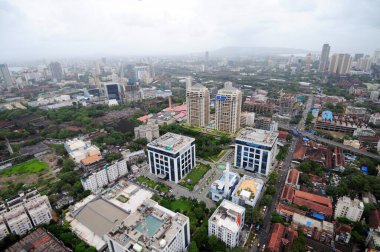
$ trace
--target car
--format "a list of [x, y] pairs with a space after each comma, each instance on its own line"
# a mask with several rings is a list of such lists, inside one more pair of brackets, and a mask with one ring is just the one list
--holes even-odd
[[262, 247], [261, 251], [265, 251], [266, 244], [265, 246], [265, 243]]
[[260, 243], [258, 243], [257, 245], [258, 249], [260, 247]]

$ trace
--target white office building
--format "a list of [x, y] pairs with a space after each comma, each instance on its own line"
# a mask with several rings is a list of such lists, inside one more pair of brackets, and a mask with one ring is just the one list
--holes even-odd
[[357, 199], [352, 200], [348, 197], [346, 196], [342, 196], [344, 197], [339, 198], [336, 205], [334, 218], [343, 217], [344, 217], [352, 221], [356, 222], [360, 221], [361, 218], [364, 210], [364, 206], [363, 202]]
[[163, 179], [167, 179], [176, 183], [178, 183], [181, 179], [185, 177], [188, 172], [195, 167], [196, 162], [195, 153], [195, 139], [190, 137], [180, 135], [172, 133], [166, 133], [166, 134], [153, 141], [148, 144], [148, 152], [150, 171], [152, 173]]
[[97, 190], [102, 188], [113, 182], [123, 176], [127, 174], [128, 172], [127, 164], [125, 159], [123, 159], [110, 164], [105, 166], [97, 170], [89, 172], [85, 176], [81, 178], [81, 182], [84, 190], [89, 190], [92, 192], [96, 192]]
[[223, 174], [220, 179], [215, 181], [211, 184], [210, 191], [210, 197], [212, 200], [217, 202], [222, 199], [229, 199], [236, 185], [238, 184], [240, 177], [237, 173], [231, 172], [229, 170], [229, 163], [226, 164], [226, 168], [223, 173]]
[[244, 225], [245, 215], [245, 208], [227, 200], [223, 200], [219, 207], [215, 211], [210, 218], [208, 222], [208, 235], [210, 236], [214, 235], [220, 240], [224, 242], [228, 247], [232, 248], [238, 246], [241, 240], [242, 236], [242, 230]]
[[150, 199], [146, 199], [138, 208], [138, 210], [132, 213], [118, 226], [117, 226], [105, 235], [109, 251], [114, 252], [139, 251], [144, 252], [152, 251], [159, 252], [185, 252], [190, 242], [190, 226], [188, 217], [180, 213], [176, 213], [159, 205], [158, 203]]
[[278, 132], [274, 131], [269, 131], [247, 127], [241, 130], [236, 138], [235, 147], [235, 166], [247, 170], [265, 175], [269, 174], [275, 161], [276, 149], [277, 151]]

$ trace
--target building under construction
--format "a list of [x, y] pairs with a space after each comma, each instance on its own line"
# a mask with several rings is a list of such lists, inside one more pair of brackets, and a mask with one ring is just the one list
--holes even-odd
[[368, 124], [368, 119], [366, 115], [350, 115], [338, 114], [334, 115], [329, 111], [324, 111], [317, 119], [315, 123], [315, 128], [325, 130], [331, 131], [346, 132], [352, 134], [358, 128], [367, 128]]

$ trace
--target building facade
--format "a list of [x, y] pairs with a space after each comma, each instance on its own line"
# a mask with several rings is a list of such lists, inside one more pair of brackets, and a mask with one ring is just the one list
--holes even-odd
[[159, 125], [151, 121], [147, 121], [149, 122], [145, 125], [141, 125], [137, 127], [134, 128], [135, 138], [135, 139], [142, 138], [146, 138], [148, 142], [149, 142], [159, 137]]
[[332, 55], [330, 64], [329, 68], [329, 72], [333, 74], [342, 75], [348, 74], [350, 71], [351, 67], [352, 59], [351, 55], [347, 54], [335, 54], [333, 55]]
[[172, 133], [166, 133], [166, 134], [153, 141], [148, 144], [148, 153], [150, 172], [163, 179], [167, 179], [173, 182], [178, 183], [190, 170], [194, 168], [196, 163], [195, 152], [195, 139], [193, 138]]
[[63, 71], [60, 63], [58, 62], [52, 62], [49, 64], [49, 68], [51, 75], [52, 79], [58, 82], [60, 82], [63, 78]]
[[215, 117], [216, 129], [220, 131], [224, 131], [234, 133], [240, 128], [242, 97], [241, 91], [237, 89], [232, 87], [232, 82], [226, 82], [223, 89], [220, 89], [216, 97], [215, 106]]
[[208, 89], [202, 85], [197, 84], [193, 86], [190, 86], [186, 91], [187, 117], [187, 121], [190, 125], [198, 127], [207, 127], [209, 122], [210, 110], [210, 98]]
[[91, 192], [95, 192], [98, 190], [115, 181], [128, 173], [127, 163], [125, 159], [123, 159], [110, 164], [105, 166], [95, 171], [90, 172], [80, 179], [84, 190], [90, 190]]
[[329, 56], [330, 48], [329, 44], [324, 44], [322, 48], [322, 52], [320, 57], [319, 68], [319, 72], [326, 72], [328, 70], [328, 66]]
[[247, 127], [241, 130], [238, 135], [236, 139], [235, 146], [235, 166], [247, 170], [265, 175], [269, 174], [272, 168], [272, 166], [275, 160], [275, 155], [277, 148], [278, 132], [269, 131], [252, 128]]
[[214, 235], [220, 240], [224, 242], [228, 247], [233, 248], [239, 245], [242, 237], [242, 230], [244, 226], [245, 214], [245, 208], [227, 200], [223, 200], [222, 202], [209, 219], [208, 224], [208, 235], [210, 236]]
[[339, 198], [336, 205], [334, 218], [343, 217], [355, 222], [361, 221], [360, 220], [364, 211], [364, 203], [357, 199], [352, 200], [348, 197], [346, 196], [342, 196], [344, 197]]
[[11, 85], [13, 83], [12, 78], [7, 65], [5, 64], [0, 64], [0, 83], [4, 83], [6, 85]]

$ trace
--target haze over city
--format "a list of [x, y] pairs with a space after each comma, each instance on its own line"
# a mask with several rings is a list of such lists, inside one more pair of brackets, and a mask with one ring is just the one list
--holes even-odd
[[58, 1], [37, 0], [33, 1], [23, 0], [1, 0], [0, 5], [0, 33], [3, 37], [0, 41], [1, 54], [0, 59], [11, 61], [48, 58], [89, 57], [97, 56], [168, 55], [189, 54], [216, 50], [223, 47], [280, 47], [302, 49], [312, 52], [318, 51], [321, 44], [328, 42], [333, 45], [333, 52], [357, 52], [370, 53], [379, 47], [380, 35], [380, 2], [368, 0], [358, 2], [350, 0], [327, 1], [276, 0], [260, 1], [234, 1], [218, 0], [210, 1], [130, 0], [92, 1], [80, 0]]

